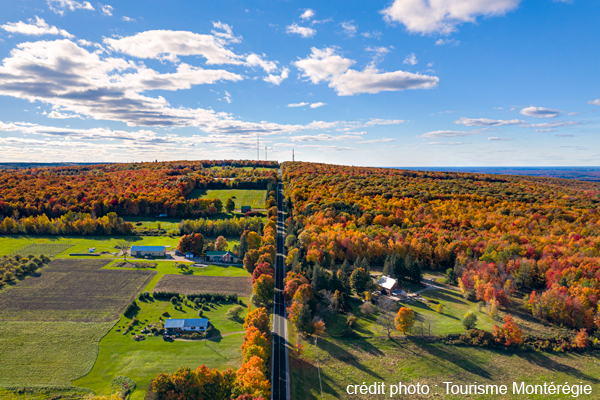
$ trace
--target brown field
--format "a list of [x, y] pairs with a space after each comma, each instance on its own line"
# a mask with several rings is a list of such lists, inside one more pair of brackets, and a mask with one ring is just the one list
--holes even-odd
[[60, 259], [53, 261], [38, 274], [27, 278], [10, 287], [5, 287], [0, 293], [0, 320], [43, 321], [104, 322], [115, 320], [123, 310], [152, 278], [155, 271], [107, 270], [100, 269], [111, 260], [86, 260]]
[[240, 297], [244, 297], [249, 296], [252, 292], [252, 285], [250, 277], [226, 277], [202, 276], [164, 275], [160, 280], [155, 287], [154, 292], [158, 291], [177, 292], [185, 295], [189, 294], [208, 293], [236, 294]]

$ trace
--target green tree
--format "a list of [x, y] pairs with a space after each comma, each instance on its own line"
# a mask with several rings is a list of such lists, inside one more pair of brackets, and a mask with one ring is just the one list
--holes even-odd
[[232, 213], [235, 208], [235, 203], [233, 199], [232, 198], [228, 198], [225, 205], [227, 212]]
[[462, 320], [462, 325], [466, 331], [467, 330], [473, 329], [476, 327], [477, 321], [477, 315], [469, 311], [464, 316]]
[[367, 285], [370, 280], [370, 275], [362, 268], [357, 268], [351, 273], [350, 280], [351, 286], [357, 294], [362, 293], [367, 289]]

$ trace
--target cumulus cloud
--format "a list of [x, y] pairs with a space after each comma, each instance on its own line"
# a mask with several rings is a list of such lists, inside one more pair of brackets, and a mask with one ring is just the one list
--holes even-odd
[[142, 93], [158, 89], [171, 91], [191, 88], [195, 85], [209, 84], [221, 81], [242, 81], [242, 76], [220, 69], [204, 69], [181, 63], [177, 67], [176, 72], [161, 74], [140, 63], [90, 52], [67, 39], [52, 41], [43, 41], [19, 44], [3, 62], [0, 68], [0, 95], [8, 96], [46, 103], [57, 107], [64, 111], [101, 120], [121, 121], [130, 126], [161, 126], [166, 127], [195, 126], [209, 133], [234, 134], [260, 132], [264, 134], [285, 133], [304, 130], [300, 125], [282, 125], [268, 122], [254, 123], [235, 120], [228, 114], [204, 109], [174, 108], [162, 97], [151, 97]]
[[289, 33], [293, 34], [297, 34], [303, 37], [304, 38], [311, 38], [316, 34], [316, 30], [312, 28], [308, 27], [299, 26], [296, 22], [286, 27], [286, 32]]
[[282, 70], [280, 75], [270, 74], [266, 77], [262, 79], [269, 83], [271, 83], [275, 85], [280, 85], [283, 80], [289, 77], [289, 69], [285, 67]]
[[127, 16], [123, 16], [122, 19], [123, 21], [128, 22], [135, 22], [136, 20], [137, 19], [133, 18]]
[[473, 119], [469, 118], [462, 117], [454, 123], [467, 126], [501, 126], [522, 124], [526, 122], [518, 119], [504, 120], [496, 120], [484, 118]]
[[8, 32], [34, 36], [49, 35], [59, 35], [70, 38], [74, 37], [73, 35], [62, 29], [58, 29], [57, 27], [48, 25], [45, 20], [36, 16], [34, 22], [31, 18], [28, 23], [20, 21], [15, 23], [8, 23], [0, 26], [4, 30]]
[[307, 9], [301, 14], [300, 18], [303, 20], [308, 20], [314, 17], [315, 15], [315, 11], [311, 9]]
[[347, 36], [352, 37], [356, 35], [358, 27], [354, 24], [354, 21], [345, 21], [340, 24], [340, 25]]
[[318, 102], [310, 104], [310, 108], [318, 108], [326, 105], [326, 103], [322, 102]]
[[220, 21], [213, 22], [213, 27], [217, 30], [211, 30], [211, 33], [217, 37], [221, 38], [229, 42], [233, 43], [237, 43], [241, 42], [242, 37], [234, 35], [233, 32], [232, 27], [229, 25]]
[[101, 11], [102, 14], [108, 16], [112, 16], [113, 7], [109, 5], [105, 5], [99, 4]]
[[415, 65], [419, 62], [418, 61], [414, 53], [410, 53], [412, 54], [407, 55], [403, 62], [404, 64]]
[[309, 105], [309, 103], [307, 102], [302, 102], [300, 103], [291, 103], [286, 106], [289, 107], [293, 107], [291, 108], [299, 107], [303, 107]]
[[595, 106], [600, 106], [600, 98], [595, 100], [589, 101], [588, 100], [588, 104], [597, 105]]
[[412, 89], [428, 89], [437, 86], [439, 78], [431, 76], [411, 73], [403, 71], [387, 72], [380, 71], [372, 64], [361, 71], [349, 69], [356, 61], [341, 57], [333, 47], [318, 49], [313, 47], [310, 54], [307, 58], [296, 61], [294, 65], [303, 72], [303, 76], [308, 78], [312, 83], [317, 84], [323, 81], [329, 82], [329, 87], [333, 88], [340, 96], [352, 95], [362, 93], [378, 93], [382, 91], [394, 91]]
[[177, 56], [203, 56], [208, 64], [243, 64], [243, 57], [226, 48], [227, 41], [222, 37], [218, 37], [211, 35], [199, 34], [187, 31], [151, 30], [131, 36], [119, 38], [105, 38], [103, 42], [113, 50], [138, 58], [163, 59], [177, 62]]
[[458, 40], [449, 38], [445, 39], [439, 38], [435, 43], [435, 45], [439, 46], [442, 45], [451, 45], [456, 46], [460, 44], [460, 40], [459, 42]]
[[521, 0], [438, 0], [434, 1], [420, 0], [394, 0], [392, 4], [381, 12], [388, 23], [398, 22], [404, 25], [408, 31], [413, 33], [430, 34], [436, 33], [443, 34], [448, 34], [457, 30], [457, 26], [467, 22], [474, 23], [479, 16], [489, 17], [494, 16], [501, 16], [510, 11], [514, 10], [519, 4]]
[[94, 11], [93, 7], [88, 1], [78, 2], [74, 0], [47, 0], [47, 2], [49, 9], [58, 14], [62, 16], [66, 10], [74, 11], [78, 9], [82, 9]]
[[555, 110], [542, 107], [535, 107], [531, 107], [523, 108], [520, 112], [520, 114], [531, 117], [540, 118], [553, 118], [559, 116], [562, 112], [558, 110]]

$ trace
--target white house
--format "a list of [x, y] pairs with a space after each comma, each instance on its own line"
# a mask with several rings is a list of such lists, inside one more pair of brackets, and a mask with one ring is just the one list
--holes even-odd
[[172, 319], [168, 318], [165, 322], [164, 326], [167, 332], [167, 334], [171, 334], [184, 331], [203, 332], [208, 328], [209, 322], [207, 318], [201, 318], [179, 319]]

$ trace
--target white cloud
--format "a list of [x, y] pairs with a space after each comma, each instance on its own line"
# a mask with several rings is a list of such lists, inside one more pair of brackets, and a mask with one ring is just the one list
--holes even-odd
[[467, 126], [501, 126], [522, 124], [526, 122], [518, 119], [504, 120], [496, 120], [484, 118], [474, 119], [462, 117], [454, 123]]
[[311, 55], [306, 58], [297, 61], [293, 64], [303, 72], [303, 76], [307, 77], [314, 84], [324, 81], [329, 82], [329, 87], [333, 88], [341, 96], [352, 95], [362, 93], [378, 93], [382, 91], [394, 91], [412, 89], [426, 89], [436, 87], [440, 78], [424, 75], [411, 73], [403, 71], [387, 72], [381, 72], [371, 64], [362, 71], [353, 70], [349, 68], [356, 62], [336, 54], [336, 49], [331, 47], [322, 49], [312, 47]]
[[270, 73], [276, 70], [277, 69], [277, 65], [275, 62], [263, 60], [261, 57], [253, 53], [249, 54], [251, 55], [246, 56], [246, 64], [250, 66], [260, 66], [265, 72]]
[[435, 43], [435, 45], [439, 46], [442, 45], [451, 45], [456, 46], [460, 44], [460, 40], [459, 42], [458, 40], [449, 38], [445, 39], [439, 38]]
[[415, 65], [419, 62], [418, 61], [414, 53], [410, 53], [412, 54], [407, 55], [403, 62], [404, 64]]
[[392, 125], [399, 124], [405, 122], [404, 120], [398, 119], [382, 119], [372, 118], [372, 119], [362, 125], [362, 126], [366, 127], [378, 125]]
[[88, 1], [84, 1], [80, 3], [74, 0], [47, 0], [47, 2], [49, 9], [58, 14], [62, 16], [67, 9], [71, 11], [75, 11], [77, 9], [82, 9], [94, 11], [93, 7]]
[[375, 65], [383, 61], [385, 55], [391, 51], [389, 48], [382, 46], [367, 46], [365, 51], [372, 52], [374, 55], [371, 64], [371, 65]]
[[439, 130], [425, 133], [419, 136], [425, 138], [437, 138], [454, 137], [458, 137], [474, 135], [478, 134], [481, 132], [480, 130], [466, 131]]
[[512, 141], [512, 139], [503, 138], [495, 137], [488, 137], [487, 141]]
[[280, 75], [269, 74], [268, 76], [263, 78], [263, 80], [269, 83], [271, 83], [275, 85], [280, 85], [283, 80], [288, 78], [289, 74], [289, 69], [286, 67], [284, 67]]
[[312, 28], [308, 27], [304, 27], [300, 26], [295, 23], [291, 25], [287, 26], [286, 31], [288, 33], [297, 34], [303, 37], [304, 38], [309, 38], [313, 37], [316, 33], [316, 30]]
[[224, 98], [229, 105], [232, 102], [230, 93], [229, 92], [225, 90], [224, 92], [225, 94]]
[[8, 32], [34, 36], [49, 35], [61, 35], [70, 38], [74, 37], [73, 35], [62, 29], [58, 29], [57, 27], [48, 25], [45, 20], [36, 16], [35, 22], [31, 18], [28, 23], [20, 21], [15, 23], [8, 23], [4, 25], [0, 25], [0, 28]]
[[157, 89], [173, 91], [187, 89], [195, 85], [208, 84], [223, 80], [240, 81], [242, 76], [221, 69], [207, 70], [181, 63], [177, 67], [176, 72], [163, 74], [148, 68], [143, 64], [90, 52], [67, 39], [52, 41], [43, 41], [19, 44], [3, 62], [0, 68], [0, 95], [8, 96], [47, 103], [60, 108], [64, 112], [69, 112], [99, 120], [121, 121], [130, 126], [159, 126], [170, 127], [195, 126], [208, 133], [235, 134], [258, 132], [263, 134], [284, 133], [304, 130], [300, 125], [282, 125], [268, 122], [254, 123], [236, 120], [228, 114], [204, 109], [174, 108], [162, 97], [152, 97], [141, 94]]
[[118, 38], [105, 38], [104, 43], [114, 50], [139, 58], [163, 59], [177, 62], [177, 56], [187, 56], [198, 55], [206, 58], [208, 64], [244, 64], [241, 56], [224, 47], [227, 41], [219, 37], [185, 31], [152, 30], [141, 32], [133, 36]]
[[135, 22], [136, 20], [137, 19], [133, 18], [127, 16], [123, 16], [122, 19], [123, 21], [128, 22]]
[[231, 26], [220, 21], [216, 22], [212, 22], [214, 28], [219, 30], [211, 30], [211, 33], [216, 36], [225, 40], [232, 43], [237, 43], [241, 42], [242, 36], [234, 36]]
[[379, 31], [376, 30], [371, 32], [369, 31], [360, 34], [364, 37], [369, 38], [375, 38], [379, 39], [382, 35], [383, 34]]
[[299, 107], [303, 107], [309, 105], [309, 103], [307, 102], [302, 102], [300, 103], [291, 103], [286, 106], [289, 107], [293, 107], [291, 108]]
[[101, 12], [104, 15], [108, 16], [112, 16], [113, 7], [109, 5], [107, 5], [97, 4], [100, 6]]
[[529, 124], [524, 126], [530, 128], [532, 127], [535, 128], [550, 128], [565, 127], [579, 125], [581, 124], [581, 122], [575, 121], [562, 121], [558, 122], [549, 123]]
[[600, 106], [600, 98], [592, 101], [588, 101], [588, 104], [599, 106]]
[[520, 112], [520, 114], [531, 117], [540, 118], [553, 118], [559, 116], [562, 112], [558, 110], [555, 110], [542, 107], [535, 107], [531, 107], [523, 108]]
[[355, 36], [356, 33], [358, 28], [357, 27], [354, 23], [354, 21], [345, 21], [340, 24], [345, 34], [351, 37]]
[[326, 103], [321, 102], [318, 102], [310, 104], [310, 108], [318, 108], [326, 105]]
[[457, 26], [466, 22], [475, 23], [478, 16], [488, 17], [493, 16], [501, 16], [510, 11], [514, 10], [519, 4], [521, 0], [400, 0], [394, 0], [390, 6], [382, 11], [385, 20], [390, 23], [398, 22], [404, 25], [408, 31], [413, 33], [430, 34], [436, 33], [443, 34], [448, 34], [457, 30]]
[[387, 143], [392, 142], [397, 140], [398, 139], [390, 138], [383, 138], [379, 139], [370, 140], [360, 141], [356, 143], [363, 144], [382, 143]]
[[314, 17], [315, 15], [315, 11], [311, 9], [307, 9], [301, 14], [300, 18], [303, 20], [308, 20]]

